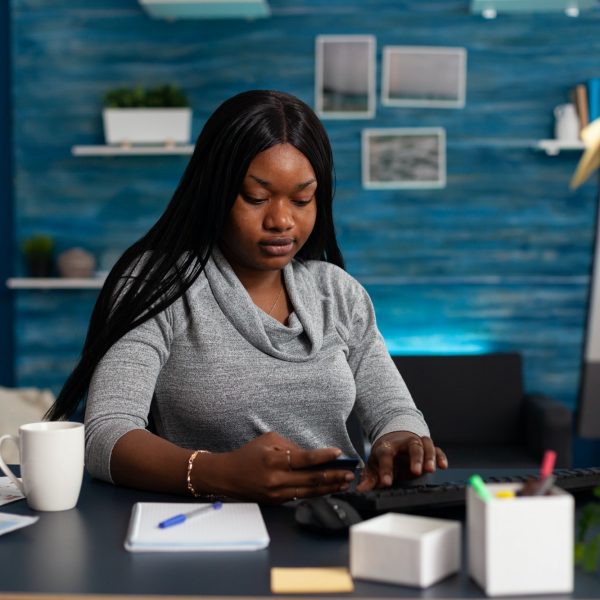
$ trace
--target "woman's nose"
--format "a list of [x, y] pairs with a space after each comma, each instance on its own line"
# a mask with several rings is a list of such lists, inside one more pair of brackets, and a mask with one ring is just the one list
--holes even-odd
[[283, 200], [272, 200], [269, 204], [267, 212], [265, 216], [265, 227], [268, 229], [285, 230], [290, 229], [293, 225], [293, 216], [288, 203]]

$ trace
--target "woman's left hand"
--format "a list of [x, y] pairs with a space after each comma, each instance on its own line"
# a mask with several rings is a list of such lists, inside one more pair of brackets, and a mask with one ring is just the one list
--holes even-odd
[[446, 455], [440, 448], [435, 446], [430, 437], [417, 435], [407, 431], [399, 431], [385, 434], [376, 441], [372, 448], [367, 464], [363, 470], [361, 480], [356, 489], [360, 492], [368, 491], [373, 489], [391, 486], [398, 469], [407, 468], [410, 476], [416, 477], [428, 472], [434, 472], [437, 467], [445, 470], [448, 466], [448, 461]]

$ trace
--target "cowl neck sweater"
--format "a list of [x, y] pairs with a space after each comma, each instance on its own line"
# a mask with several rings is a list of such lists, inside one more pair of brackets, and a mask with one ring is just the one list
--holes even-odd
[[310, 284], [309, 275], [300, 261], [294, 260], [284, 267], [283, 272], [284, 284], [293, 307], [287, 325], [282, 324], [254, 304], [249, 294], [220, 250], [215, 248], [205, 268], [205, 274], [215, 299], [223, 313], [239, 333], [252, 345], [263, 352], [278, 359], [293, 362], [303, 362], [313, 359], [319, 352], [323, 344], [323, 319], [317, 290]]

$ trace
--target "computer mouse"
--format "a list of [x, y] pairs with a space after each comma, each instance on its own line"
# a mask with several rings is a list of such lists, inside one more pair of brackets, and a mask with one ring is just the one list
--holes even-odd
[[363, 520], [357, 511], [347, 502], [339, 499], [327, 496], [320, 496], [301, 501], [297, 507], [295, 513], [295, 521], [300, 526], [314, 532], [329, 535], [345, 534], [349, 527]]

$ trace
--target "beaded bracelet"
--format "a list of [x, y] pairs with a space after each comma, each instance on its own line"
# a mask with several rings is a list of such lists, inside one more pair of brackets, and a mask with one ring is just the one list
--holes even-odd
[[212, 494], [206, 494], [198, 493], [194, 488], [191, 479], [191, 475], [194, 461], [196, 457], [199, 453], [211, 453], [206, 450], [195, 450], [191, 455], [188, 460], [186, 482], [187, 480], [187, 489], [194, 497], [198, 497], [205, 496], [212, 497]]

